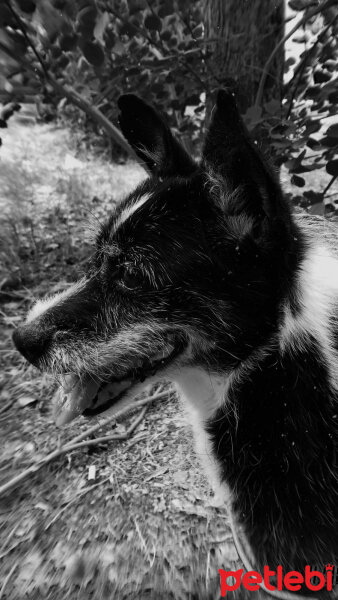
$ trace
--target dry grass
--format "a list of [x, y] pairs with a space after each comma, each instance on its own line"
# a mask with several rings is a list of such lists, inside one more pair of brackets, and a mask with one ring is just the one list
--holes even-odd
[[[117, 600], [139, 598], [197, 600], [219, 597], [218, 569], [233, 566], [237, 558], [224, 511], [213, 507], [208, 488], [200, 475], [178, 404], [174, 399], [150, 409], [131, 440], [75, 451], [47, 466], [13, 492], [0, 498], [0, 598], [11, 600], [47, 598], [51, 600], [113, 598]], [[49, 126], [21, 126], [12, 122], [5, 134], [1, 151], [0, 174], [2, 194], [0, 210], [4, 216], [0, 228], [1, 275], [0, 314], [2, 325], [0, 341], [1, 378], [0, 427], [3, 443], [0, 465], [1, 481], [6, 481], [57, 447], [60, 439], [70, 439], [88, 426], [82, 418], [63, 432], [55, 428], [49, 408], [55, 384], [26, 365], [12, 346], [11, 333], [35, 297], [65, 287], [72, 278], [77, 277], [90, 251], [90, 242], [84, 226], [103, 219], [110, 207], [143, 177], [141, 170], [133, 165], [119, 166], [106, 164], [90, 156], [74, 159], [71, 141], [67, 131]], [[88, 468], [96, 466], [96, 480], [88, 481]]]

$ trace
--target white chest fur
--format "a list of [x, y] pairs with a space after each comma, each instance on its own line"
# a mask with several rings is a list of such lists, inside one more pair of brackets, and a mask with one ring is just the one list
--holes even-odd
[[221, 482], [220, 467], [215, 458], [215, 455], [210, 438], [205, 426], [207, 420], [213, 417], [218, 409], [223, 407], [226, 411], [226, 403], [228, 384], [227, 379], [219, 376], [211, 375], [204, 370], [196, 367], [183, 367], [175, 377], [175, 384], [178, 392], [183, 402], [189, 423], [193, 430], [196, 452], [208, 479], [215, 493], [217, 503], [226, 502], [229, 496], [228, 490], [225, 484]]

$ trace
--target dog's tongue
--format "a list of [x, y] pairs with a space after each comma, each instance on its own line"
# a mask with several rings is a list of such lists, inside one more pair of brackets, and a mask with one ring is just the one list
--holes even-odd
[[99, 389], [100, 383], [89, 375], [86, 375], [81, 378], [74, 374], [69, 374], [64, 377], [64, 381], [62, 385], [57, 391], [54, 398], [54, 408], [53, 412], [56, 425], [63, 426], [82, 414], [86, 408], [89, 408]]

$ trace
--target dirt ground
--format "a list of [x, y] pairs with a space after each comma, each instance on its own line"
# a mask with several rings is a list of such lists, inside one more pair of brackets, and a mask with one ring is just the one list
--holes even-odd
[[[212, 599], [220, 597], [219, 568], [229, 569], [238, 564], [225, 510], [215, 506], [194, 454], [192, 440], [177, 399], [168, 392], [168, 397], [151, 406], [129, 440], [93, 445], [65, 453], [27, 477], [9, 492], [0, 491], [0, 600], [41, 599], [59, 600], [74, 599]], [[110, 165], [95, 157], [76, 152], [69, 132], [54, 125], [37, 125], [28, 119], [24, 122], [12, 121], [2, 135], [3, 145], [0, 151], [1, 212], [0, 241], [0, 361], [0, 425], [2, 445], [0, 460], [0, 486], [39, 462], [48, 454], [93, 425], [82, 418], [64, 430], [56, 429], [51, 412], [51, 402], [56, 383], [29, 367], [13, 348], [10, 335], [36, 297], [65, 288], [71, 280], [79, 276], [89, 253], [92, 234], [112, 206], [145, 175], [136, 165]], [[91, 438], [124, 432], [137, 414], [124, 421], [107, 425]]]

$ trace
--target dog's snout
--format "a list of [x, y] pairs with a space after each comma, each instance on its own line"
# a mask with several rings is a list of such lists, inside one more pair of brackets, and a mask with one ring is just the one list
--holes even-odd
[[38, 325], [32, 324], [27, 324], [16, 329], [13, 334], [13, 340], [15, 345], [18, 350], [27, 360], [33, 364], [36, 364], [46, 351], [51, 342], [53, 335], [53, 331], [47, 328], [43, 328]]

